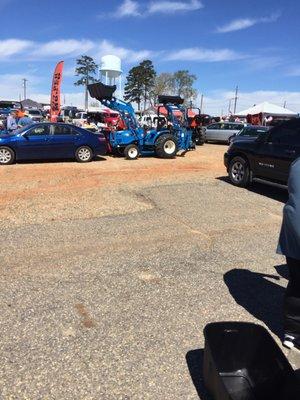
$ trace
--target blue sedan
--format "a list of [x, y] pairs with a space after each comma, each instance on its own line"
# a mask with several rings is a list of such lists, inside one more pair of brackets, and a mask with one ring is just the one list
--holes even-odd
[[12, 133], [0, 134], [0, 164], [10, 164], [20, 160], [63, 159], [75, 159], [79, 162], [89, 162], [97, 155], [105, 155], [107, 150], [105, 135], [92, 133], [84, 129], [69, 124], [51, 123], [41, 123], [27, 126]]

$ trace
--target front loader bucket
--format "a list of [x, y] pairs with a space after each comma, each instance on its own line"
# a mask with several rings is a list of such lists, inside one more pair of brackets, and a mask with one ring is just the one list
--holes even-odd
[[116, 90], [116, 85], [109, 86], [99, 82], [100, 83], [95, 83], [88, 85], [88, 90], [90, 94], [91, 97], [96, 99], [100, 101], [103, 100], [111, 100], [113, 96], [113, 94]]

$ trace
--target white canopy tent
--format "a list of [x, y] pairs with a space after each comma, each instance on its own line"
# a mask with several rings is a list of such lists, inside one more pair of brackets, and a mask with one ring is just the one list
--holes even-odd
[[236, 114], [235, 115], [239, 117], [245, 117], [248, 115], [252, 115], [263, 114], [266, 116], [295, 117], [299, 115], [297, 113], [280, 106], [268, 102], [264, 102], [242, 111]]

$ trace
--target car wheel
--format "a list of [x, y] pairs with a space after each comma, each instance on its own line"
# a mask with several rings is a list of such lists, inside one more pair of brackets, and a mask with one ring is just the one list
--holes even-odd
[[169, 134], [164, 134], [159, 137], [156, 142], [156, 148], [155, 146], [156, 155], [161, 158], [173, 158], [176, 156], [178, 149], [177, 141], [175, 137], [173, 135]]
[[8, 165], [14, 163], [15, 159], [15, 154], [12, 149], [11, 149], [7, 147], [0, 147], [0, 164], [4, 165]]
[[93, 152], [90, 147], [86, 146], [81, 146], [76, 150], [75, 157], [77, 162], [83, 163], [90, 162], [93, 158]]
[[247, 187], [250, 183], [250, 171], [248, 163], [243, 157], [234, 157], [231, 161], [229, 167], [229, 177], [233, 185], [240, 187]]
[[133, 160], [137, 159], [139, 155], [139, 151], [138, 147], [134, 144], [131, 144], [125, 147], [124, 154], [125, 158], [129, 160]]

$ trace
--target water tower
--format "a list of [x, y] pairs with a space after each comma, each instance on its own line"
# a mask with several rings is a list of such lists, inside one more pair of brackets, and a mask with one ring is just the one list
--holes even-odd
[[116, 85], [118, 90], [120, 99], [122, 96], [122, 77], [121, 60], [119, 57], [112, 55], [106, 55], [101, 58], [100, 70], [101, 76], [101, 81], [106, 84], [111, 85]]

